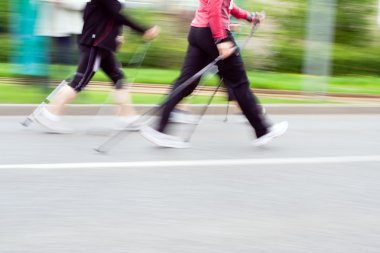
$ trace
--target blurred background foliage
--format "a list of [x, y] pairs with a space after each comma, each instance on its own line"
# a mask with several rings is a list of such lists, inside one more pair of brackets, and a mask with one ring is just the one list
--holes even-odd
[[[253, 69], [281, 72], [300, 73], [302, 68], [308, 10], [308, 1], [302, 0], [273, 0], [269, 1], [259, 0], [250, 0], [246, 1], [238, 1], [240, 6], [248, 10], [255, 11], [265, 10], [268, 16], [266, 23], [257, 33], [252, 41], [243, 53], [247, 67]], [[336, 7], [336, 18], [335, 41], [333, 47], [333, 54], [332, 75], [380, 75], [380, 43], [379, 28], [376, 23], [377, 7], [377, 0], [337, 0]], [[186, 36], [194, 12], [193, 10], [169, 11], [165, 9], [155, 9], [129, 8], [124, 11], [135, 20], [147, 25], [154, 24], [160, 25], [162, 29], [162, 34], [152, 45], [143, 64], [147, 67], [162, 68], [179, 68], [182, 63], [187, 44]], [[9, 1], [3, 0], [0, 4], [0, 62], [8, 62], [12, 53], [9, 32]], [[126, 30], [126, 41], [118, 53], [124, 66], [127, 64], [133, 53], [142, 43], [140, 36]], [[241, 31], [236, 35], [237, 41], [243, 41], [250, 30], [247, 25], [242, 25]]]
[[8, 5], [9, 7], [9, 2], [7, 1], [0, 1], [0, 33], [4, 33], [8, 32], [9, 22], [8, 18], [9, 14], [9, 10]]
[[0, 1], [0, 62], [5, 62], [9, 60], [9, 56], [11, 52], [10, 45], [10, 37], [8, 33], [9, 31], [9, 6], [9, 2], [7, 1]]

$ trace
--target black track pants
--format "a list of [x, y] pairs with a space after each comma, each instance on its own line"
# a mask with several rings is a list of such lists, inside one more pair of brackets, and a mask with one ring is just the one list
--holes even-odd
[[[191, 94], [199, 83], [199, 79], [194, 82], [183, 89], [182, 83], [190, 78], [219, 55], [217, 48], [214, 43], [211, 32], [209, 28], [201, 28], [191, 27], [188, 37], [189, 44], [183, 66], [179, 77], [173, 85], [172, 93], [178, 89], [182, 89], [176, 96], [171, 96], [170, 100], [163, 105], [162, 116], [159, 123], [158, 131], [165, 132], [170, 114], [174, 107], [185, 97]], [[249, 87], [249, 82], [246, 74], [245, 67], [239, 52], [236, 52], [228, 58], [218, 62], [219, 76], [223, 78], [224, 84], [228, 87], [235, 97], [244, 114], [254, 129], [257, 137], [259, 137], [267, 133], [268, 127], [258, 106], [257, 101]], [[232, 40], [232, 35], [228, 33]]]
[[121, 64], [117, 60], [113, 52], [103, 49], [95, 47], [91, 47], [81, 46], [81, 53], [79, 62], [75, 76], [70, 85], [73, 88], [79, 93], [90, 81], [96, 72], [100, 67], [112, 81], [117, 89], [121, 89], [123, 87], [123, 83], [124, 75], [121, 69]]

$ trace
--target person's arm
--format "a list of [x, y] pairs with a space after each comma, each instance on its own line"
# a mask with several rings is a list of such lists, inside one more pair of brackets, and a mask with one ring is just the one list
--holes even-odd
[[238, 7], [236, 4], [233, 4], [232, 10], [231, 11], [231, 15], [237, 19], [243, 19], [247, 20], [249, 18], [250, 14], [251, 13], [247, 11]]
[[223, 0], [210, 0], [208, 6], [209, 24], [212, 34], [213, 37], [216, 42], [221, 42], [227, 39], [228, 37], [227, 33], [223, 25], [222, 14], [222, 10]]
[[252, 13], [240, 8], [236, 5], [234, 4], [232, 9], [231, 11], [231, 15], [237, 19], [243, 19], [253, 24], [255, 24], [263, 22], [265, 18], [261, 13], [255, 12], [257, 13]]
[[224, 59], [230, 56], [234, 51], [234, 45], [230, 38], [229, 38], [227, 33], [223, 25], [222, 12], [223, 4], [223, 0], [210, 0], [208, 5], [209, 9], [208, 8], [209, 20], [209, 24], [212, 34], [215, 43], [219, 53], [219, 56]]
[[126, 15], [121, 14], [122, 5], [116, 0], [98, 0], [98, 1], [110, 15], [116, 19], [116, 21], [122, 24], [131, 28], [137, 32], [144, 34], [148, 29], [137, 24], [125, 16]]

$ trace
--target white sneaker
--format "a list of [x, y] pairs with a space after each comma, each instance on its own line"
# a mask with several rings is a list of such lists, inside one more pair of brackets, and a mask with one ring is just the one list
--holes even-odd
[[118, 117], [117, 120], [117, 129], [120, 130], [139, 131], [142, 125], [137, 122], [140, 118], [140, 116], [139, 115], [136, 115], [132, 116], [128, 116]]
[[173, 110], [170, 115], [169, 121], [173, 123], [193, 124], [196, 124], [197, 121], [196, 120], [192, 115], [187, 112], [180, 110]]
[[43, 108], [39, 114], [35, 115], [34, 116], [34, 121], [44, 128], [48, 133], [62, 134], [66, 134], [73, 133], [73, 130], [69, 128], [62, 124], [61, 120], [57, 119], [54, 120], [49, 118], [48, 114], [51, 113], [46, 110], [46, 108]]
[[284, 134], [287, 130], [288, 128], [288, 122], [284, 121], [276, 124], [269, 128], [269, 132], [253, 141], [253, 145], [257, 147], [263, 146], [267, 144], [275, 138], [280, 136]]
[[189, 142], [186, 142], [181, 139], [177, 137], [165, 134], [145, 125], [141, 130], [140, 132], [143, 137], [157, 145], [162, 147], [175, 148], [188, 148], [191, 146]]

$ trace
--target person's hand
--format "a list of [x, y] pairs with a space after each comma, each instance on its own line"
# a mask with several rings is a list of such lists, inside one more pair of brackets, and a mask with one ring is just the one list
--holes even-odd
[[264, 23], [266, 17], [265, 13], [260, 12], [256, 12], [256, 20], [258, 20], [260, 24]]
[[119, 48], [124, 44], [125, 38], [123, 35], [118, 35], [116, 38], [117, 49], [118, 48]]
[[153, 27], [149, 29], [144, 33], [143, 38], [145, 41], [149, 41], [154, 39], [158, 36], [160, 32], [160, 28], [157, 26], [153, 26]]
[[264, 12], [253, 12], [255, 13], [251, 13], [251, 22], [253, 25], [262, 24], [265, 20], [266, 16]]
[[231, 41], [227, 41], [217, 44], [217, 48], [219, 52], [219, 56], [223, 59], [225, 59], [232, 55], [236, 49], [233, 42]]

